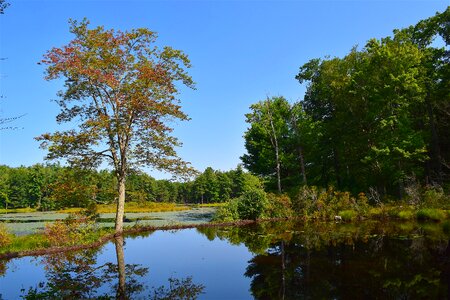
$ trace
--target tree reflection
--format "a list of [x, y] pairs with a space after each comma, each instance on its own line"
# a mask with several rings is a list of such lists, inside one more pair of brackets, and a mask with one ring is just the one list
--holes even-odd
[[5, 259], [0, 259], [0, 277], [4, 275], [6, 272], [8, 268], [7, 267], [8, 262], [9, 264], [9, 260]]
[[62, 253], [46, 256], [43, 260], [46, 271], [46, 282], [41, 282], [35, 287], [31, 287], [27, 290], [22, 290], [24, 299], [132, 299], [147, 294], [146, 298], [157, 299], [195, 299], [204, 291], [204, 286], [193, 283], [191, 277], [184, 279], [169, 278], [169, 287], [161, 287], [148, 291], [142, 279], [148, 274], [148, 268], [137, 264], [125, 264], [124, 241], [123, 235], [114, 239], [117, 264], [109, 262], [101, 265], [97, 264], [98, 249], [92, 249], [76, 252]]
[[211, 240], [215, 238], [225, 239], [234, 244], [243, 244], [255, 255], [249, 262], [245, 275], [251, 278], [251, 293], [257, 299], [276, 299], [371, 298], [390, 299], [431, 298], [435, 299], [450, 298], [450, 247], [448, 234], [444, 232], [441, 224], [399, 223], [392, 222], [386, 223], [368, 221], [357, 224], [313, 223], [309, 224], [289, 222], [271, 223], [263, 223], [249, 226], [228, 228], [205, 228], [199, 230]]
[[[98, 249], [90, 249], [77, 252], [61, 253], [47, 256], [42, 260], [45, 266], [47, 282], [42, 282], [36, 287], [30, 287], [23, 298], [28, 299], [89, 299], [93, 298], [108, 299], [113, 298], [107, 295], [115, 294], [120, 299], [129, 299], [132, 295], [145, 289], [145, 286], [137, 279], [146, 275], [149, 269], [135, 264], [129, 264], [125, 265], [123, 251], [123, 237], [115, 240], [115, 245], [118, 263], [114, 264], [110, 262], [100, 265], [97, 264]], [[97, 291], [105, 287], [108, 286], [116, 293], [106, 293], [99, 295]], [[113, 284], [118, 281], [120, 284]]]
[[322, 236], [319, 244], [315, 233], [305, 234], [309, 230], [304, 230], [301, 234], [295, 235], [289, 243], [279, 242], [271, 245], [264, 254], [258, 254], [250, 260], [245, 275], [252, 278], [251, 291], [256, 299], [349, 298], [375, 298], [402, 299], [431, 298], [435, 299], [448, 297], [449, 289], [450, 248], [447, 240], [443, 240], [441, 236], [400, 236], [392, 237], [386, 234], [380, 235], [369, 232], [372, 237], [368, 238], [355, 230], [353, 235], [348, 234], [342, 235], [337, 232], [329, 235], [327, 239]]

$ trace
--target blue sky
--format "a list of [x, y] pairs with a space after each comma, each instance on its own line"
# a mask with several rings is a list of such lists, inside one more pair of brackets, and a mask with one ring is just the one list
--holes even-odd
[[[68, 30], [68, 19], [89, 18], [92, 26], [103, 25], [107, 28], [125, 30], [133, 28], [146, 27], [159, 33], [158, 44], [171, 46], [182, 50], [188, 54], [193, 66], [190, 73], [198, 85], [195, 91], [183, 89], [180, 96], [184, 110], [193, 120], [175, 125], [175, 134], [185, 144], [179, 150], [180, 156], [200, 171], [211, 165], [215, 169], [228, 170], [236, 167], [240, 162], [239, 157], [245, 152], [243, 135], [247, 127], [244, 114], [248, 112], [251, 104], [267, 97], [282, 95], [292, 102], [303, 98], [305, 87], [300, 85], [294, 78], [300, 66], [310, 59], [327, 56], [343, 56], [355, 45], [362, 47], [369, 38], [379, 38], [390, 35], [393, 29], [406, 27], [445, 9], [449, 5], [448, 1], [435, 0], [397, 1], [393, 0], [379, 1], [364, 0], [358, 1], [183, 1], [116, 1], [108, 0], [90, 1], [86, 0], [18, 1], [10, 0], [11, 5], [0, 18], [0, 56], [8, 59], [0, 61], [0, 94], [7, 98], [0, 100], [0, 118], [27, 114], [13, 124], [21, 129], [0, 131], [0, 164], [15, 166], [42, 163], [45, 152], [33, 138], [45, 132], [52, 132], [58, 129], [55, 119], [58, 109], [57, 104], [51, 101], [62, 87], [62, 81], [47, 82], [43, 78], [44, 67], [36, 64], [51, 47], [65, 45], [72, 37]], [[149, 173], [158, 178], [168, 176], [146, 169]]]

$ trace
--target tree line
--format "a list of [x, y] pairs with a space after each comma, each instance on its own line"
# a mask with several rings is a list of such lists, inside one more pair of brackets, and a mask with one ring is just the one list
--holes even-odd
[[[49, 210], [73, 207], [87, 207], [90, 203], [103, 204], [111, 204], [117, 202], [117, 179], [113, 171], [105, 170], [88, 170], [62, 166], [58, 164], [37, 164], [29, 167], [22, 166], [16, 168], [0, 165], [0, 208], [21, 208], [28, 207], [43, 210]], [[209, 203], [223, 202], [229, 199], [238, 197], [250, 189], [261, 187], [260, 180], [238, 166], [235, 170], [224, 172], [207, 168], [193, 180], [182, 182], [178, 182], [167, 180], [158, 180], [143, 172], [138, 171], [132, 172], [127, 176], [126, 191], [126, 201], [139, 202]]]
[[450, 54], [448, 48], [450, 41], [450, 8], [409, 28], [394, 31], [393, 36], [380, 39], [370, 39], [362, 50], [355, 47], [344, 57], [312, 59], [301, 66], [296, 78], [299, 82], [308, 84], [304, 100], [291, 104], [282, 96], [268, 98], [252, 105], [245, 119], [250, 125], [244, 136], [247, 153], [242, 156], [242, 161], [247, 169], [265, 179], [267, 188], [280, 192], [289, 192], [303, 185], [331, 186], [356, 193], [370, 190], [382, 195], [390, 195], [402, 198], [406, 185], [412, 181], [418, 181], [424, 185], [448, 186], [450, 182]]

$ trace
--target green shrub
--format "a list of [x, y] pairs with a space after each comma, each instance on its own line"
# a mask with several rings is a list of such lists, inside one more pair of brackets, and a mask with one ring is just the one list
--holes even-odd
[[267, 195], [268, 201], [268, 205], [266, 213], [267, 216], [273, 218], [285, 218], [293, 216], [294, 214], [289, 196], [285, 195], [286, 194], [280, 195], [278, 195], [270, 193], [268, 194]]
[[45, 228], [44, 233], [50, 245], [55, 246], [63, 246], [74, 245], [86, 242], [96, 229], [95, 224], [91, 217], [88, 217], [82, 214], [78, 213], [79, 214], [71, 214], [64, 220], [46, 224]]
[[355, 211], [357, 215], [364, 216], [368, 215], [370, 208], [367, 196], [363, 193], [359, 193], [357, 197], [352, 196], [350, 192], [344, 191], [345, 192], [337, 191], [332, 187], [327, 188], [329, 189], [319, 189], [315, 187], [311, 187], [303, 186], [299, 191], [297, 195], [294, 199], [292, 207], [296, 213], [302, 215], [316, 219], [333, 219], [340, 211], [351, 210]]
[[12, 239], [11, 234], [7, 231], [6, 227], [2, 224], [0, 224], [0, 247], [4, 247], [9, 245], [10, 244], [11, 244]]
[[448, 207], [448, 200], [450, 200], [446, 196], [442, 188], [438, 187], [427, 187], [424, 192], [423, 195], [423, 205], [428, 208], [437, 208]]
[[295, 212], [299, 215], [304, 216], [309, 216], [314, 213], [317, 209], [317, 201], [319, 197], [319, 193], [318, 189], [314, 186], [310, 187], [306, 186], [302, 186], [299, 190], [297, 195], [292, 203], [292, 207]]
[[270, 216], [269, 211], [276, 213], [281, 214], [284, 209], [280, 207], [285, 204], [281, 200], [271, 206], [270, 205], [265, 192], [260, 189], [254, 189], [244, 193], [243, 195], [236, 199], [233, 199], [218, 209], [213, 217], [213, 221], [220, 222], [227, 222], [239, 220], [254, 220], [268, 216]]
[[372, 218], [381, 219], [385, 217], [386, 217], [386, 212], [384, 208], [385, 207], [371, 207], [370, 209], [369, 207], [368, 214], [367, 212], [369, 218]]
[[266, 193], [260, 189], [253, 189], [246, 192], [238, 198], [237, 206], [237, 210], [239, 215], [239, 219], [246, 220], [255, 220], [259, 218], [265, 217], [265, 211], [268, 206], [268, 201]]
[[350, 221], [354, 220], [358, 217], [358, 213], [356, 211], [352, 210], [342, 210], [344, 211], [340, 211], [338, 215], [341, 216], [342, 220], [345, 221]]
[[443, 210], [430, 208], [425, 208], [417, 211], [416, 216], [418, 220], [427, 220], [440, 221], [445, 219], [446, 218], [446, 214]]
[[368, 213], [370, 208], [369, 201], [365, 193], [360, 192], [362, 193], [359, 193], [354, 205], [354, 209], [358, 212], [358, 214], [362, 216], [366, 216]]
[[410, 210], [403, 210], [398, 212], [397, 217], [403, 220], [409, 220], [414, 218], [414, 212]]
[[238, 199], [231, 199], [233, 200], [229, 200], [226, 204], [219, 208], [217, 210], [213, 217], [213, 221], [220, 222], [229, 222], [234, 221], [239, 219], [238, 208]]

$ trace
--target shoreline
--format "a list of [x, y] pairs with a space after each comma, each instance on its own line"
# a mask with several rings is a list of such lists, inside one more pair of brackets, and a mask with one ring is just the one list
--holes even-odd
[[122, 233], [119, 234], [115, 233], [110, 233], [99, 238], [98, 241], [88, 244], [76, 245], [72, 246], [52, 247], [41, 249], [12, 252], [7, 252], [0, 255], [0, 260], [19, 258], [29, 256], [37, 256], [83, 250], [99, 247], [119, 236], [123, 236], [140, 233], [161, 230], [176, 230], [198, 228], [217, 227], [240, 226], [262, 222], [286, 220], [286, 218], [277, 218], [275, 219], [253, 220], [242, 220], [230, 222], [216, 223], [190, 224], [171, 225], [163, 226], [146, 226], [124, 229]]

